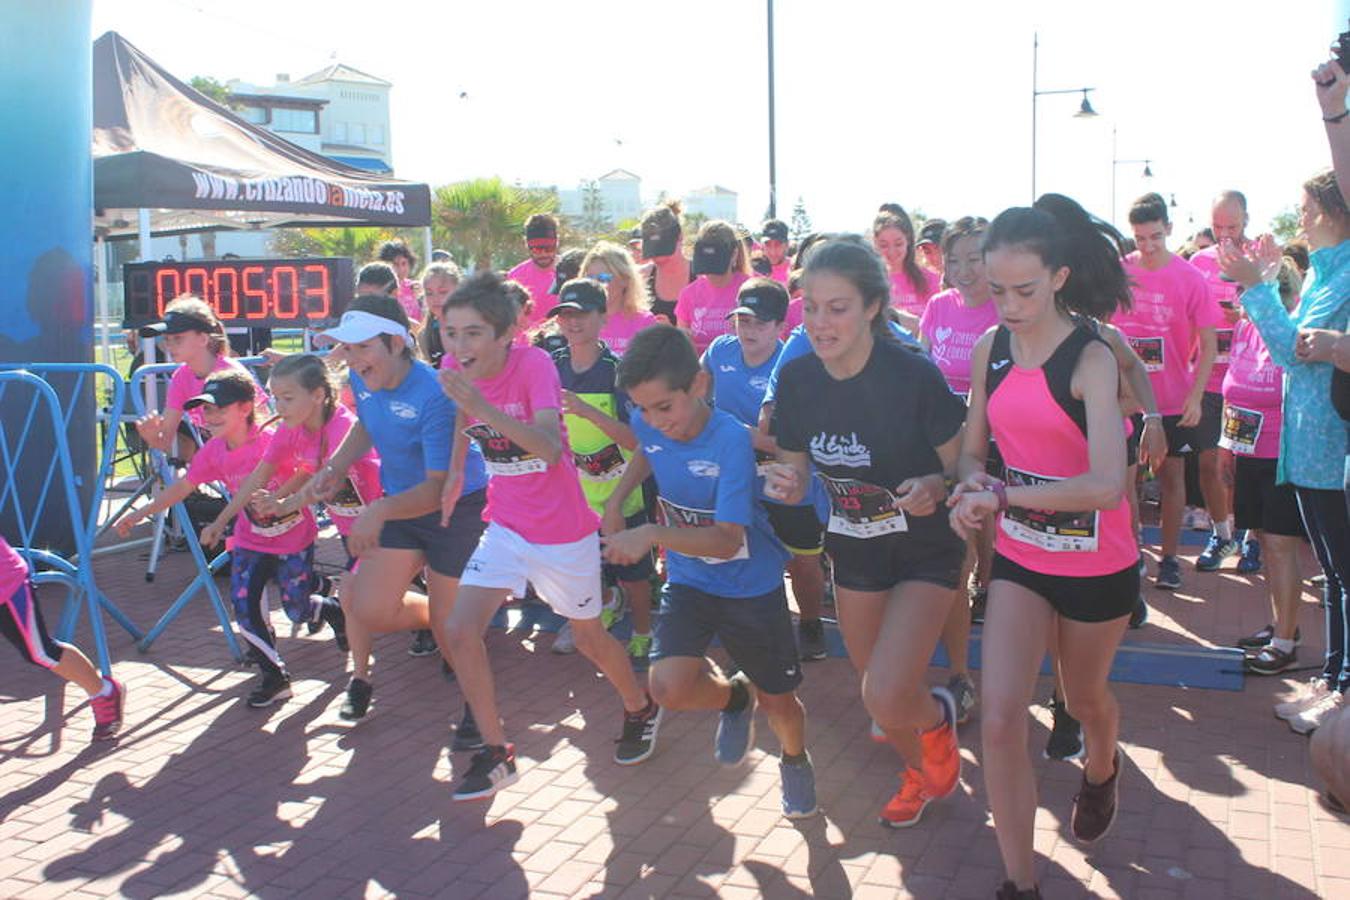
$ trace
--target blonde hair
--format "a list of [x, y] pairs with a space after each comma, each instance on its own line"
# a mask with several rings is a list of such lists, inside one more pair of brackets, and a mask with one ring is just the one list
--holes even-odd
[[735, 247], [729, 273], [751, 274], [750, 262], [745, 243], [733, 224], [722, 220], [709, 220], [702, 225], [697, 235], [696, 242], [709, 239]]
[[632, 256], [625, 247], [609, 241], [600, 241], [589, 250], [583, 260], [580, 271], [583, 277], [593, 263], [603, 266], [613, 278], [622, 280], [624, 288], [621, 301], [622, 312], [629, 315], [649, 310], [650, 304], [646, 282], [642, 277]]

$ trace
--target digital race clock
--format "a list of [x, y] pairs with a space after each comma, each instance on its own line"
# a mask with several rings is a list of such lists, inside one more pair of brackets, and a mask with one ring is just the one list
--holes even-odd
[[354, 292], [352, 259], [344, 258], [256, 259], [207, 260], [187, 262], [141, 262], [124, 264], [124, 328], [134, 328], [162, 320], [166, 306], [178, 296], [191, 295], [206, 301], [227, 328], [318, 327], [329, 325], [342, 315]]

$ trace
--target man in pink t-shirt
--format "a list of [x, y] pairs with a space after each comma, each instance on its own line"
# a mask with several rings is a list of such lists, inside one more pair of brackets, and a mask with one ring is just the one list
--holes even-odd
[[764, 255], [770, 264], [771, 269], [769, 277], [786, 286], [788, 282], [792, 264], [788, 257], [790, 235], [788, 227], [782, 220], [771, 219], [764, 222], [761, 228], [760, 240]]
[[557, 219], [549, 214], [534, 214], [527, 219], [524, 230], [525, 243], [531, 257], [509, 270], [508, 277], [524, 286], [530, 294], [532, 305], [528, 318], [531, 329], [545, 320], [550, 309], [556, 302], [556, 297], [549, 293], [555, 281], [555, 269], [559, 244]]

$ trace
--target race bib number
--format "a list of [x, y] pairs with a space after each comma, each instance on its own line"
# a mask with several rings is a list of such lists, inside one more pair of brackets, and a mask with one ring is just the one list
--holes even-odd
[[1151, 373], [1164, 371], [1164, 339], [1161, 335], [1156, 337], [1132, 337], [1128, 339], [1131, 346], [1144, 363], [1145, 371]]
[[[1080, 512], [1069, 512], [1037, 510], [1011, 506], [1003, 514], [1001, 524], [1002, 531], [1011, 538], [1051, 552], [1095, 552], [1098, 548], [1098, 511]], [[1005, 476], [1007, 486], [1031, 486], [1052, 483], [1061, 479], [1042, 476], [1008, 467]]]
[[479, 423], [465, 429], [465, 434], [477, 442], [484, 459], [487, 470], [492, 476], [519, 476], [545, 472], [548, 466], [542, 459], [520, 447], [492, 427], [484, 423]]
[[353, 480], [348, 476], [343, 482], [336, 494], [324, 504], [331, 515], [347, 518], [356, 518], [364, 509], [365, 505]]
[[773, 454], [755, 449], [756, 473], [758, 477], [765, 477], [768, 472], [768, 467], [775, 462], [776, 458]]
[[626, 462], [619, 447], [615, 444], [611, 444], [592, 453], [574, 453], [574, 459], [581, 477], [594, 482], [607, 482], [620, 478], [626, 469]]
[[1253, 455], [1262, 428], [1264, 416], [1261, 412], [1225, 404], [1223, 410], [1222, 431], [1218, 442], [1219, 446], [1241, 455]]
[[[676, 504], [663, 497], [658, 497], [658, 507], [663, 523], [669, 527], [684, 528], [710, 527], [715, 524], [714, 511], [687, 507]], [[693, 557], [707, 564], [715, 565], [749, 558], [747, 539], [743, 532], [741, 545], [736, 554], [727, 559], [708, 557]]]
[[1233, 338], [1233, 329], [1216, 329], [1216, 337], [1217, 351], [1215, 364], [1228, 364], [1230, 360], [1231, 347]]
[[251, 507], [245, 506], [244, 511], [254, 533], [261, 537], [271, 538], [285, 534], [301, 523], [302, 513], [298, 510], [294, 511], [279, 517], [263, 517], [254, 512]]
[[838, 479], [817, 472], [826, 489], [830, 500], [830, 513], [827, 530], [840, 535], [863, 539], [907, 531], [907, 520], [903, 512], [895, 507], [896, 496], [888, 489], [855, 479]]

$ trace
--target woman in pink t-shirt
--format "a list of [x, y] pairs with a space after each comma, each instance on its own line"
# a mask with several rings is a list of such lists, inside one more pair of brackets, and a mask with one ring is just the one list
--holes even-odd
[[600, 241], [585, 255], [581, 270], [583, 277], [593, 278], [605, 283], [607, 295], [605, 323], [600, 332], [600, 337], [615, 355], [622, 356], [633, 336], [639, 331], [659, 321], [650, 311], [646, 287], [631, 256], [623, 246], [606, 241]]
[[915, 233], [911, 218], [900, 205], [887, 203], [882, 206], [873, 222], [872, 231], [873, 245], [886, 263], [892, 283], [892, 304], [901, 314], [900, 323], [912, 332], [917, 332], [919, 318], [930, 297], [941, 289], [941, 277], [921, 267], [916, 259]]
[[736, 307], [739, 288], [750, 276], [748, 253], [734, 226], [722, 220], [713, 220], [702, 225], [695, 243], [691, 272], [697, 278], [680, 293], [675, 310], [676, 324], [689, 335], [700, 355], [714, 339], [728, 332], [727, 314]]

